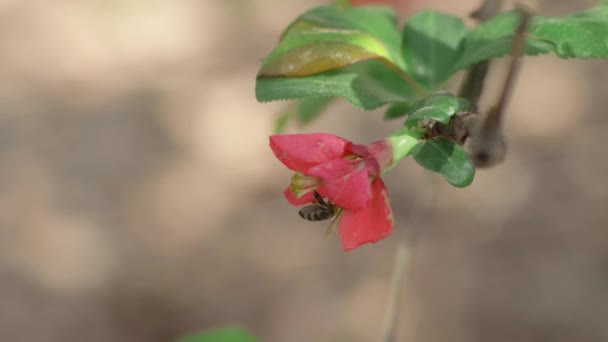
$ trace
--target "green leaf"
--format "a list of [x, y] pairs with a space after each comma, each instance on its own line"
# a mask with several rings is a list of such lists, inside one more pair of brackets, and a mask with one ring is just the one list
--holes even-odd
[[385, 112], [383, 117], [385, 120], [389, 120], [399, 118], [403, 116], [407, 115], [408, 112], [411, 106], [411, 102], [398, 102], [400, 103], [395, 103], [391, 104]]
[[471, 184], [474, 178], [475, 172], [475, 167], [467, 152], [451, 140], [440, 137], [418, 143], [411, 151], [413, 158], [422, 166], [427, 169], [441, 174], [452, 185], [458, 187], [465, 187]]
[[340, 9], [344, 9], [349, 7], [352, 6], [351, 1], [352, 0], [335, 0], [333, 5]]
[[395, 13], [386, 8], [370, 7], [363, 8], [351, 7], [343, 9], [333, 6], [326, 6], [312, 9], [293, 22], [283, 34], [280, 43], [263, 62], [258, 78], [264, 78], [281, 76], [298, 77], [312, 75], [354, 64], [359, 62], [373, 59], [380, 60], [389, 65], [404, 66], [399, 50], [399, 35]]
[[292, 112], [288, 111], [284, 111], [275, 121], [275, 123], [273, 131], [274, 134], [279, 134], [284, 133], [292, 115]]
[[[388, 60], [394, 63], [398, 66], [403, 66], [403, 62], [400, 49], [401, 34], [398, 28], [398, 21], [397, 16], [392, 8], [380, 6], [349, 7], [345, 9], [340, 9], [333, 6], [325, 6], [312, 9], [297, 19], [290, 27], [305, 23], [316, 27], [322, 31], [326, 31], [331, 28], [335, 29], [339, 32], [347, 33], [351, 31], [366, 33], [380, 41], [388, 52]], [[297, 30], [287, 28], [292, 32]]]
[[418, 13], [407, 21], [403, 33], [402, 50], [406, 63], [406, 71], [428, 89], [434, 89], [442, 82], [448, 79], [452, 74], [453, 65], [461, 53], [461, 41], [465, 36], [467, 31], [462, 20], [457, 17], [434, 11], [427, 10]]
[[264, 61], [256, 83], [256, 96], [259, 101], [266, 101], [320, 97], [343, 97], [361, 109], [373, 109], [388, 103], [403, 101], [414, 95], [416, 84], [401, 68], [405, 65], [400, 50], [400, 34], [397, 28], [397, 21], [394, 11], [384, 7], [351, 7], [327, 6], [313, 9], [298, 18], [283, 34], [279, 44]]
[[310, 98], [301, 100], [297, 103], [296, 110], [297, 119], [300, 124], [307, 124], [313, 121], [320, 116], [323, 112], [335, 98], [333, 97], [322, 97], [320, 98]]
[[374, 59], [384, 60], [387, 53], [383, 48], [382, 44], [369, 35], [356, 33], [348, 35], [326, 33], [312, 34], [306, 36], [287, 39], [265, 59], [259, 73], [258, 78], [264, 78], [281, 76], [298, 77], [312, 75], [354, 64], [362, 61]]
[[257, 342], [257, 339], [250, 335], [245, 331], [239, 328], [231, 327], [217, 329], [206, 333], [192, 335], [178, 340], [178, 342]]
[[277, 100], [300, 99], [315, 97], [328, 97], [336, 96], [343, 97], [357, 107], [366, 110], [373, 109], [389, 103], [406, 101], [415, 96], [415, 92], [411, 84], [394, 70], [379, 62], [372, 60], [321, 74], [304, 77], [282, 77], [262, 79], [258, 79], [256, 83], [256, 98], [261, 102]]
[[537, 18], [537, 20], [532, 22], [529, 33], [535, 39], [545, 40], [553, 45], [553, 52], [561, 58], [608, 58], [608, 6], [604, 5], [595, 9], [560, 18], [542, 17]]
[[[588, 10], [560, 17], [545, 17], [539, 16], [533, 18], [526, 32], [526, 55], [535, 55], [553, 53], [562, 58], [608, 58], [608, 3], [604, 1], [601, 5]], [[519, 21], [519, 14], [515, 12], [508, 12], [480, 25], [468, 34], [464, 40], [464, 51], [455, 65], [454, 72], [459, 69], [466, 68], [478, 62], [507, 55], [512, 51], [512, 38]]]
[[422, 119], [431, 119], [440, 122], [444, 124], [448, 124], [452, 116], [458, 112], [460, 104], [459, 99], [450, 93], [445, 91], [440, 91], [416, 101], [412, 104], [408, 113], [408, 118], [405, 123], [405, 127], [416, 127]]
[[286, 108], [275, 121], [274, 134], [279, 134], [285, 131], [290, 121], [294, 120], [298, 124], [303, 126], [308, 124], [320, 116], [327, 107], [336, 98], [332, 97], [321, 97], [319, 98], [309, 98], [297, 101]]

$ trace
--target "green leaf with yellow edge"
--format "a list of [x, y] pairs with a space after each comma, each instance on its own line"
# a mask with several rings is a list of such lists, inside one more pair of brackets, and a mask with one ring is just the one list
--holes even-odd
[[440, 174], [452, 185], [456, 187], [465, 187], [471, 184], [474, 178], [475, 172], [475, 167], [468, 153], [453, 141], [441, 137], [423, 141], [412, 148], [410, 154], [420, 165], [429, 170]]
[[306, 39], [288, 39], [278, 48], [272, 52], [264, 62], [257, 77], [264, 78], [281, 76], [290, 77], [300, 77], [312, 75], [354, 64], [362, 61], [374, 59], [385, 59], [386, 51], [382, 51], [382, 45], [369, 35], [358, 33], [340, 37], [330, 34], [316, 34], [307, 36]]
[[386, 8], [368, 7], [363, 8], [351, 7], [342, 9], [335, 6], [326, 6], [313, 9], [301, 16], [283, 33], [280, 43], [263, 62], [258, 78], [281, 77], [300, 77], [312, 75], [348, 66], [362, 61], [374, 59], [379, 60], [392, 67], [397, 68], [404, 65], [399, 50], [399, 33], [394, 12]]
[[258, 79], [256, 83], [256, 98], [261, 102], [279, 100], [300, 99], [316, 97], [343, 97], [357, 107], [364, 110], [370, 110], [389, 103], [408, 101], [417, 95], [412, 85], [404, 77], [387, 66], [375, 60], [371, 60], [320, 74], [303, 77], [282, 77]]
[[333, 5], [340, 9], [344, 9], [349, 7], [352, 6], [351, 0], [335, 0]]
[[[397, 16], [393, 9], [388, 7], [376, 6], [363, 6], [349, 7], [342, 9], [331, 6], [326, 6], [312, 9], [301, 16], [287, 29], [283, 35], [285, 37], [292, 33], [307, 33], [312, 30], [327, 31], [336, 30], [340, 32], [361, 32], [366, 33], [382, 42], [388, 52], [388, 60], [403, 68], [403, 61], [401, 55], [400, 46], [401, 34], [398, 28], [398, 21]], [[301, 30], [300, 27], [308, 27]]]

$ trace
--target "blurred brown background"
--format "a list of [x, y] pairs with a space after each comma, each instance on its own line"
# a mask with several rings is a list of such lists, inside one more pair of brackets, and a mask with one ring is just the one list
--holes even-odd
[[[375, 341], [380, 333], [398, 233], [379, 243], [344, 254], [337, 238], [323, 239], [325, 225], [304, 222], [281, 196], [291, 174], [274, 159], [267, 144], [275, 116], [285, 103], [257, 104], [254, 97], [254, 78], [261, 60], [275, 44], [281, 30], [303, 10], [327, 1], [297, 0], [112, 0], [1, 0], [0, 5], [0, 328], [1, 341], [170, 341], [188, 332], [230, 324], [242, 325], [265, 341]], [[479, 172], [472, 187], [455, 190], [408, 160], [387, 175], [398, 230], [419, 229], [407, 291], [402, 301], [399, 335], [403, 341], [608, 341], [608, 159], [604, 134], [608, 130], [607, 61], [560, 60], [551, 56], [527, 58], [507, 115], [509, 154], [504, 165]], [[366, 144], [398, 128], [399, 122], [380, 122], [381, 112], [362, 113], [341, 101], [330, 108], [331, 113], [302, 131], [328, 131]], [[402, 1], [404, 17], [425, 6], [464, 16], [476, 7], [477, 1]], [[432, 215], [408, 215], [416, 196], [425, 196], [433, 183], [439, 183], [439, 197]], [[594, 1], [541, 1], [543, 14], [560, 14], [590, 6]], [[504, 61], [494, 64], [484, 102], [487, 108], [502, 76]]]

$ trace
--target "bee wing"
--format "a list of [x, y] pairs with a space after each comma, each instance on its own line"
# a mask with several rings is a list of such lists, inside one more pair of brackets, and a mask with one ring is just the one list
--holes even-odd
[[341, 219], [343, 213], [343, 209], [339, 209], [337, 213], [328, 227], [325, 232], [325, 237], [329, 237], [333, 232], [337, 233], [338, 231], [338, 225]]

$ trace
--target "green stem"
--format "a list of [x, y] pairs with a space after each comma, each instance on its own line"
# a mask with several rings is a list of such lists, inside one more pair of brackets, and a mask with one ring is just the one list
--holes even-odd
[[392, 148], [392, 162], [390, 167], [384, 170], [384, 172], [388, 171], [397, 164], [403, 159], [408, 156], [414, 146], [418, 144], [420, 137], [415, 135], [410, 131], [404, 129], [394, 133], [394, 134], [387, 138], [387, 139]]

